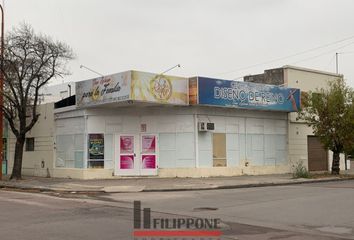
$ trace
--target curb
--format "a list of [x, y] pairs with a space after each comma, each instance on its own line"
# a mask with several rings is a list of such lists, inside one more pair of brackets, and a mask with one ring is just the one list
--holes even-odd
[[2, 185], [0, 183], [0, 190], [3, 189], [18, 190], [25, 191], [42, 192], [40, 193], [47, 192], [60, 193], [64, 193], [68, 194], [69, 193], [74, 194], [72, 193], [79, 194], [90, 194], [107, 193], [103, 190], [80, 190], [70, 189], [72, 190], [64, 189], [49, 188], [43, 187], [36, 187], [24, 186], [20, 186]]
[[354, 178], [336, 178], [332, 179], [327, 179], [313, 180], [303, 181], [291, 182], [273, 183], [275, 182], [265, 183], [246, 184], [240, 185], [225, 185], [217, 186], [210, 188], [192, 188], [186, 189], [188, 188], [174, 189], [145, 189], [141, 191], [143, 192], [162, 192], [183, 191], [193, 191], [212, 190], [233, 189], [252, 188], [261, 187], [280, 186], [293, 185], [308, 184], [315, 183], [328, 182], [332, 182], [347, 181], [354, 180]]
[[250, 188], [263, 187], [278, 186], [295, 185], [316, 183], [329, 182], [352, 181], [354, 180], [354, 178], [334, 178], [328, 179], [318, 179], [297, 181], [281, 182], [277, 183], [273, 182], [261, 183], [241, 184], [233, 185], [223, 185], [207, 187], [185, 188], [176, 188], [170, 189], [172, 188], [150, 189], [144, 189], [137, 191], [105, 191], [103, 187], [102, 190], [91, 190], [73, 189], [67, 190], [69, 189], [63, 189], [44, 187], [22, 186], [10, 185], [4, 184], [0, 184], [0, 189], [6, 189], [27, 191], [42, 192], [51, 192], [71, 194], [94, 194], [117, 193], [126, 193], [149, 192], [166, 192], [189, 191], [204, 191], [211, 190], [234, 189]]

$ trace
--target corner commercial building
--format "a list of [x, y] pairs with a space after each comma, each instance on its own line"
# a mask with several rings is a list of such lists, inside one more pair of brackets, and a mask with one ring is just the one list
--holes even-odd
[[[338, 75], [300, 68], [286, 66], [282, 68], [271, 70], [271, 77], [259, 75], [245, 77], [245, 82], [262, 82], [257, 84], [198, 77], [188, 79], [179, 77], [158, 75], [144, 72], [130, 71], [76, 83], [76, 95], [55, 103], [43, 104], [40, 109], [41, 113], [39, 122], [28, 135], [24, 152], [23, 171], [25, 175], [79, 178], [83, 179], [128, 176], [156, 175], [162, 177], [187, 177], [230, 176], [248, 174], [286, 173], [291, 171], [291, 165], [299, 160], [308, 165], [307, 136], [313, 133], [304, 123], [296, 121], [296, 113], [289, 113], [299, 107], [300, 89], [306, 91], [323, 86], [327, 81], [338, 77]], [[9, 170], [11, 171], [14, 146], [14, 139], [10, 137], [9, 160]], [[287, 86], [291, 88], [273, 86], [268, 83]], [[288, 97], [294, 93], [293, 103]]]

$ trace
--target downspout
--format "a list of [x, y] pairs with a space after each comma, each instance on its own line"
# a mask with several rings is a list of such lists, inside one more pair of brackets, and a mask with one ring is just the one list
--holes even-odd
[[83, 161], [84, 159], [83, 166], [84, 164], [83, 168], [86, 169], [88, 168], [88, 145], [87, 147], [88, 143], [88, 134], [87, 125], [88, 121], [87, 118], [88, 120], [88, 115], [86, 111], [86, 109], [85, 108], [84, 115], [84, 126], [85, 124], [84, 133], [84, 157]]
[[194, 136], [195, 140], [194, 138], [195, 146], [195, 167], [198, 168], [199, 168], [199, 144], [198, 133], [199, 135], [198, 128], [198, 116], [195, 112], [194, 117]]

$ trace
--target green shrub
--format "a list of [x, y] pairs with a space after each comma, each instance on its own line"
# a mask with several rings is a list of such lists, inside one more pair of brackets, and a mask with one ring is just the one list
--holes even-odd
[[304, 166], [302, 161], [300, 161], [296, 163], [293, 166], [293, 177], [296, 178], [309, 178], [310, 176], [309, 172], [305, 166]]

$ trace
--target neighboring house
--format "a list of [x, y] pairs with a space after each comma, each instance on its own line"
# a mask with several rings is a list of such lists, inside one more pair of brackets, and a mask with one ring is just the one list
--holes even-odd
[[[23, 175], [34, 176], [41, 176], [46, 177], [52, 176], [53, 165], [54, 147], [54, 138], [53, 138], [55, 129], [54, 128], [54, 103], [48, 103], [39, 106], [39, 110], [40, 116], [38, 121], [30, 132], [27, 133], [24, 147], [23, 158], [23, 165], [22, 171]], [[11, 174], [13, 166], [14, 155], [16, 139], [10, 129], [9, 132], [9, 138], [8, 161], [8, 174]]]
[[44, 86], [40, 94], [40, 104], [50, 103], [52, 102], [56, 102], [68, 97], [75, 95], [75, 82], [68, 82], [64, 83]]
[[[330, 171], [332, 162], [332, 152], [324, 150], [324, 149], [318, 138], [313, 133], [312, 128], [307, 126], [305, 122], [297, 119], [297, 113], [289, 113], [289, 158], [290, 164], [295, 164], [301, 160], [310, 171]], [[316, 91], [316, 89], [325, 88], [328, 86], [328, 82], [339, 78], [343, 78], [343, 75], [322, 71], [286, 65], [279, 68], [265, 70], [263, 74], [245, 76], [243, 81], [279, 85], [287, 87], [300, 88], [301, 92]], [[341, 155], [340, 168], [341, 170], [345, 170], [344, 155]]]
[[[66, 83], [45, 86], [40, 93], [40, 104], [38, 110], [40, 114], [39, 120], [34, 127], [26, 136], [26, 140], [24, 148], [23, 163], [23, 175], [40, 176], [51, 176], [53, 169], [54, 143], [54, 103], [75, 94], [75, 82], [68, 82]], [[6, 123], [5, 128], [7, 146], [5, 158], [3, 170], [4, 173], [11, 174], [13, 165], [14, 154], [16, 138], [12, 133], [10, 128], [9, 128]]]

